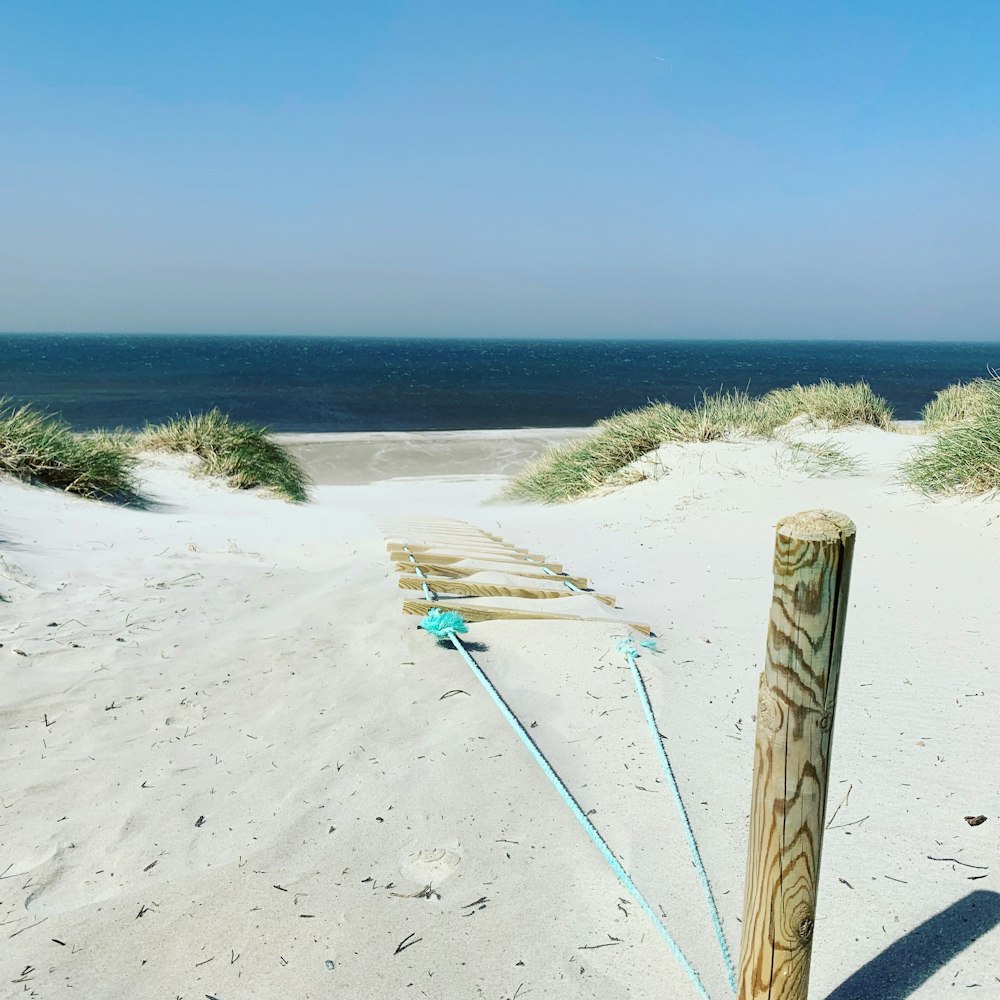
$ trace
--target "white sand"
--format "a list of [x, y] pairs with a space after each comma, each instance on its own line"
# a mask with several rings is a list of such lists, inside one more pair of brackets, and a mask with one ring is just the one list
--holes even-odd
[[[159, 507], [126, 511], [0, 480], [0, 660], [3, 773], [0, 779], [0, 996], [51, 998], [459, 998], [694, 997], [685, 977], [463, 663], [399, 613], [402, 597], [378, 526], [399, 515], [456, 517], [545, 554], [620, 602], [615, 612], [584, 596], [545, 602], [545, 608], [651, 622], [664, 652], [640, 660], [734, 948], [738, 951], [756, 689], [770, 600], [773, 525], [781, 515], [816, 506], [839, 508], [858, 523], [858, 539], [833, 758], [831, 812], [850, 790], [826, 837], [811, 991], [816, 998], [1000, 996], [1000, 784], [997, 780], [1000, 508], [997, 502], [929, 503], [892, 483], [893, 469], [920, 438], [860, 429], [832, 436], [864, 461], [862, 474], [811, 478], [778, 442], [665, 448], [647, 467], [671, 474], [566, 507], [484, 504], [502, 482], [488, 463], [455, 476], [317, 487], [313, 504], [297, 507], [189, 478], [178, 461], [159, 460], [144, 471]], [[729, 995], [703, 903], [629, 676], [614, 651], [615, 623], [492, 622], [470, 627], [478, 657], [617, 853], [671, 927], [717, 999]], [[482, 580], [502, 582], [505, 567], [486, 562]], [[364, 467], [340, 481], [364, 483]]]
[[322, 485], [341, 485], [369, 483], [385, 479], [474, 475], [511, 476], [555, 444], [592, 432], [589, 428], [547, 428], [479, 431], [383, 432], [277, 434], [273, 436], [306, 465], [315, 483]]

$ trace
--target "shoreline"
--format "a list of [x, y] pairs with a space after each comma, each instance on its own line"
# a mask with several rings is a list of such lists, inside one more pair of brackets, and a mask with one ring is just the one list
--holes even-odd
[[301, 462], [316, 486], [361, 485], [393, 479], [422, 479], [446, 477], [503, 478], [515, 475], [551, 447], [593, 432], [593, 427], [495, 430], [292, 433], [275, 433], [269, 437], [285, 447]]
[[270, 438], [284, 444], [335, 443], [343, 442], [368, 441], [373, 439], [400, 440], [415, 438], [426, 440], [464, 440], [480, 438], [539, 437], [543, 436], [566, 437], [584, 434], [592, 430], [591, 426], [577, 427], [542, 427], [430, 430], [370, 431], [278, 432], [269, 433]]

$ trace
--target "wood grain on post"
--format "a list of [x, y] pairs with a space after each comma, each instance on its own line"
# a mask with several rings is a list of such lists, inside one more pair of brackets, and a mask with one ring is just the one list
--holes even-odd
[[849, 517], [830, 511], [811, 511], [784, 518], [778, 523], [774, 560], [774, 586], [764, 671], [760, 680], [739, 979], [739, 1000], [806, 1000], [828, 784], [831, 747], [855, 530]]

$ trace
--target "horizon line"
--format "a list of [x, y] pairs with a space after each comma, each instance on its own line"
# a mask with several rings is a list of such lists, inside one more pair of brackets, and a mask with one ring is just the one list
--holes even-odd
[[401, 334], [375, 333], [367, 334], [272, 332], [138, 330], [134, 331], [70, 330], [2, 330], [0, 337], [223, 337], [280, 339], [291, 338], [324, 340], [501, 341], [566, 342], [629, 342], [633, 343], [670, 342], [810, 343], [905, 344], [909, 343], [963, 345], [1000, 345], [1000, 332], [995, 337], [943, 338], [932, 336], [888, 335], [873, 337], [847, 336], [744, 335], [724, 334], [719, 335], [633, 334], [614, 335], [520, 334]]

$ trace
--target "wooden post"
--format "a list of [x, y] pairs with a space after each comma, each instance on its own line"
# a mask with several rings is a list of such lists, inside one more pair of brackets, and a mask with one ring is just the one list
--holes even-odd
[[832, 511], [811, 511], [784, 518], [778, 523], [774, 560], [774, 586], [764, 669], [760, 681], [739, 977], [739, 1000], [806, 1000], [826, 804], [832, 736], [855, 531], [851, 519]]

